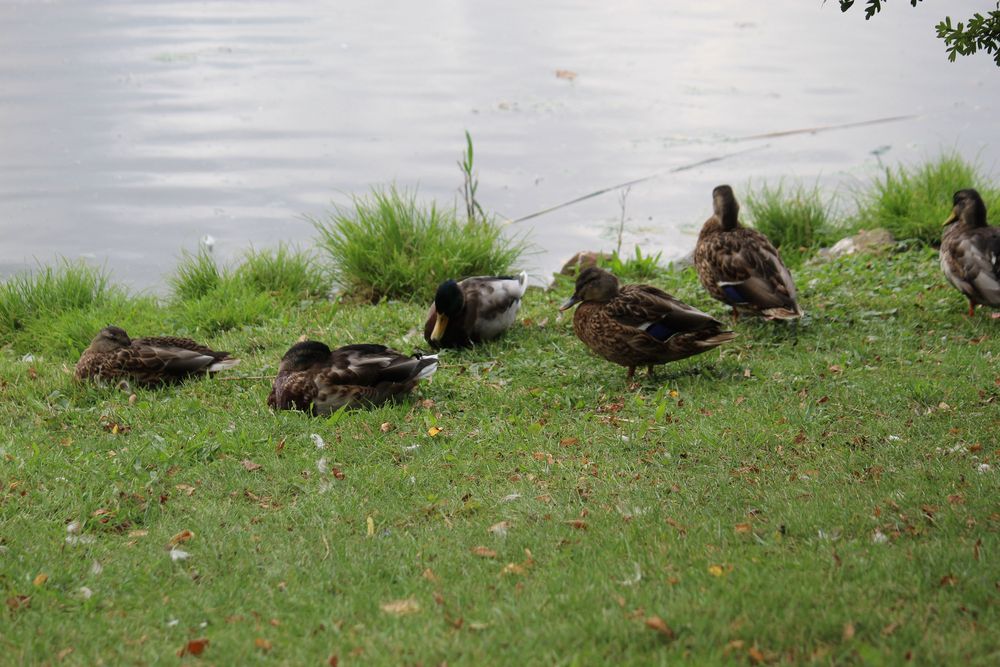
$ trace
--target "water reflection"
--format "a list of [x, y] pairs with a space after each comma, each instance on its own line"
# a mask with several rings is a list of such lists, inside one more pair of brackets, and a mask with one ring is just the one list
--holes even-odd
[[[986, 56], [948, 64], [932, 29], [940, 11], [963, 15], [977, 4], [957, 1], [943, 7], [892, 7], [869, 23], [860, 10], [843, 16], [834, 3], [797, 1], [686, 3], [664, 8], [637, 1], [613, 3], [441, 0], [420, 2], [97, 2], [8, 0], [0, 8], [0, 231], [0, 272], [5, 275], [57, 255], [92, 257], [111, 266], [117, 279], [142, 287], [155, 286], [183, 247], [194, 248], [202, 234], [211, 233], [223, 258], [285, 239], [309, 243], [313, 230], [304, 219], [375, 184], [393, 181], [445, 202], [455, 200], [461, 176], [456, 166], [466, 128], [475, 136], [482, 202], [512, 219], [606, 186], [753, 146], [760, 150], [637, 185], [627, 198], [628, 244], [640, 243], [669, 257], [686, 253], [709, 210], [713, 185], [793, 176], [831, 186], [866, 180], [878, 165], [871, 152], [886, 147], [885, 161], [914, 161], [956, 146], [991, 167], [998, 138], [996, 68]], [[535, 272], [550, 271], [576, 249], [610, 247], [619, 211], [615, 195], [605, 195], [524, 223], [544, 252], [531, 258]], [[731, 140], [764, 132], [843, 123], [898, 114], [917, 114], [913, 121], [740, 143]], [[561, 68], [578, 74], [572, 79], [555, 77]]]

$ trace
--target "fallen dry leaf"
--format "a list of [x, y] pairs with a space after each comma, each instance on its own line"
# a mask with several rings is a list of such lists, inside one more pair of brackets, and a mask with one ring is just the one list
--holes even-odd
[[488, 529], [490, 533], [492, 533], [500, 537], [505, 537], [510, 527], [510, 522], [505, 520], [497, 523], [493, 525]]
[[382, 433], [387, 433], [393, 429], [393, 425], [389, 422], [384, 422], [380, 425], [380, 429]]
[[200, 638], [188, 642], [183, 648], [178, 651], [177, 656], [182, 657], [188, 655], [200, 656], [206, 649], [210, 642], [207, 638]]
[[398, 616], [412, 614], [417, 612], [421, 609], [419, 604], [414, 598], [409, 598], [383, 603], [380, 608], [386, 613]]
[[432, 582], [438, 582], [439, 580], [437, 576], [430, 567], [423, 571], [422, 576], [425, 579]]
[[430, 428], [429, 428], [427, 432], [429, 436], [434, 437], [441, 433], [443, 429], [439, 428], [441, 427], [434, 426]]
[[734, 525], [735, 532], [740, 533], [751, 533], [751, 523], [738, 523]]
[[31, 607], [30, 606], [31, 596], [21, 595], [16, 595], [7, 598], [6, 604], [12, 612]]
[[560, 445], [564, 447], [568, 447], [573, 446], [579, 444], [579, 439], [574, 437], [568, 437], [560, 440]]
[[186, 542], [193, 538], [194, 534], [191, 530], [185, 529], [172, 537], [167, 544], [167, 548], [172, 548], [179, 544]]
[[185, 484], [178, 484], [174, 486], [176, 490], [184, 492], [187, 496], [191, 496], [195, 493], [196, 489], [195, 487]]
[[33, 581], [33, 585], [37, 587], [43, 586], [47, 581], [48, 575], [44, 573], [40, 573], [35, 577]]
[[713, 564], [708, 567], [708, 573], [713, 576], [720, 577], [724, 575], [725, 571], [722, 566], [717, 564]]
[[757, 646], [751, 646], [748, 650], [748, 655], [752, 663], [757, 664], [762, 664], [767, 661], [764, 655]]
[[958, 583], [958, 579], [955, 575], [951, 574], [947, 574], [940, 579], [939, 584], [941, 587], [948, 586], [954, 586]]
[[496, 551], [485, 546], [475, 546], [471, 548], [471, 553], [477, 556], [485, 558], [496, 558], [497, 554]]
[[645, 619], [645, 624], [647, 627], [656, 631], [667, 638], [672, 640], [676, 637], [675, 633], [663, 619], [655, 615]]
[[258, 637], [254, 641], [255, 648], [264, 652], [269, 652], [272, 648], [271, 642], [266, 639]]
[[242, 467], [249, 472], [253, 472], [258, 470], [262, 468], [261, 465], [254, 462], [249, 459], [243, 459], [241, 462]]
[[75, 649], [72, 647], [67, 647], [60, 651], [57, 655], [57, 660], [61, 661], [71, 654]]
[[575, 519], [564, 522], [578, 530], [587, 530], [588, 526], [587, 522], [581, 519]]
[[855, 627], [853, 623], [847, 622], [843, 627], [842, 634], [842, 640], [847, 641], [852, 640], [855, 635]]
[[375, 529], [373, 517], [369, 516], [366, 519], [366, 533], [368, 537], [374, 536]]

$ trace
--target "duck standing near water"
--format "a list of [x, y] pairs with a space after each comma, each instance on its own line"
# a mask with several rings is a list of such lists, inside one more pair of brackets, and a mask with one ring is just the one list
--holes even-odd
[[573, 327], [577, 337], [599, 356], [628, 368], [626, 380], [632, 380], [636, 366], [646, 365], [651, 376], [655, 365], [671, 362], [708, 351], [736, 337], [734, 332], [725, 330], [721, 322], [653, 286], [641, 284], [620, 285], [616, 276], [602, 269], [594, 267], [582, 271], [577, 278], [574, 294], [559, 308], [565, 310], [579, 304], [573, 318]]
[[424, 336], [429, 345], [435, 348], [445, 347], [450, 348], [466, 347], [498, 337], [510, 327], [516, 319], [522, 298], [527, 289], [528, 277], [524, 271], [517, 276], [492, 277], [488, 276], [469, 277], [459, 282], [452, 280], [445, 280], [438, 288], [425, 325]]
[[731, 187], [727, 185], [720, 185], [713, 190], [713, 202], [714, 214], [703, 224], [694, 253], [694, 262], [701, 283], [714, 298], [730, 306], [735, 320], [742, 314], [762, 316], [766, 319], [795, 320], [804, 314], [796, 300], [796, 290], [791, 274], [782, 261], [778, 252], [765, 235], [756, 230], [741, 226], [738, 221], [739, 207]]
[[[939, 254], [941, 267], [948, 281], [969, 300], [968, 316], [973, 317], [976, 305], [984, 305], [994, 308], [1000, 308], [1000, 228], [989, 226], [987, 222], [987, 209], [979, 193], [973, 189], [964, 189], [954, 193], [952, 213], [945, 222]], [[1000, 317], [1000, 313], [993, 313], [994, 318]]]

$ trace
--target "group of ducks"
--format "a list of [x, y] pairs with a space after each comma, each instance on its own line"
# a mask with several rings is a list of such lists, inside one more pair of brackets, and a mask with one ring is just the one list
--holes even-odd
[[[722, 322], [655, 287], [641, 284], [620, 285], [617, 277], [598, 267], [589, 267], [578, 274], [573, 295], [559, 308], [564, 311], [577, 305], [572, 324], [577, 337], [599, 356], [627, 368], [627, 379], [632, 379], [637, 366], [646, 366], [652, 376], [654, 366], [706, 352], [736, 337]], [[267, 402], [273, 409], [293, 409], [323, 416], [344, 407], [374, 406], [411, 391], [421, 379], [429, 378], [438, 368], [438, 355], [415, 354], [409, 357], [380, 344], [348, 345], [332, 350], [322, 342], [306, 340], [293, 345], [282, 357]], [[701, 230], [693, 258], [701, 284], [715, 298], [731, 307], [734, 321], [744, 314], [779, 320], [792, 320], [802, 317], [792, 276], [766, 235], [739, 224], [739, 207], [731, 187], [722, 185], [713, 189], [713, 213]], [[76, 378], [151, 386], [175, 382], [197, 373], [212, 373], [234, 367], [240, 360], [186, 338], [166, 337], [131, 339], [123, 329], [109, 325], [97, 334], [76, 365]], [[513, 324], [527, 288], [527, 274], [512, 277], [474, 277], [440, 284], [425, 325], [424, 337], [432, 347], [465, 347], [495, 338]], [[1000, 308], [1000, 229], [987, 225], [985, 203], [974, 189], [955, 192], [952, 213], [945, 223], [940, 252], [941, 267], [949, 281], [968, 298], [970, 317], [978, 304]]]

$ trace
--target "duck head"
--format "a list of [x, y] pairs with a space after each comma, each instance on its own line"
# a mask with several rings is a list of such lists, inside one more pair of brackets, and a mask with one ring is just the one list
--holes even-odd
[[713, 208], [715, 216], [721, 221], [723, 229], [735, 229], [738, 225], [739, 206], [732, 189], [729, 185], [719, 185], [713, 189]]
[[131, 344], [131, 340], [126, 332], [122, 328], [115, 326], [107, 326], [100, 331], [92, 340], [88, 349], [98, 353], [106, 353], [129, 347]]
[[614, 275], [607, 271], [596, 267], [590, 267], [580, 273], [576, 281], [574, 294], [560, 306], [560, 310], [566, 310], [582, 301], [605, 302], [609, 301], [617, 295], [619, 290], [619, 281]]
[[323, 364], [329, 360], [332, 351], [327, 345], [318, 341], [303, 341], [295, 344], [284, 354], [279, 365], [279, 371], [299, 371], [306, 370], [314, 366]]
[[969, 188], [957, 191], [953, 197], [953, 210], [943, 225], [947, 226], [957, 221], [970, 227], [981, 227], [987, 225], [987, 209], [979, 193], [974, 189]]
[[436, 314], [436, 322], [430, 337], [432, 343], [437, 343], [442, 339], [450, 319], [459, 317], [461, 312], [465, 305], [465, 300], [461, 289], [455, 280], [449, 279], [440, 284], [435, 295], [434, 303]]

